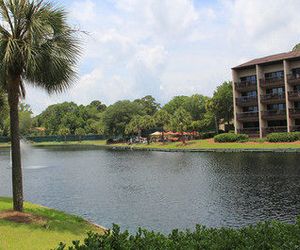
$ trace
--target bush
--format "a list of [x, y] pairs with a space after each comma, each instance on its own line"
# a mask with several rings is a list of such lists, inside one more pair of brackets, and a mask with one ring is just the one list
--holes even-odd
[[199, 139], [208, 139], [213, 138], [216, 134], [216, 132], [203, 132], [199, 134]]
[[292, 142], [296, 141], [300, 139], [300, 133], [298, 132], [293, 132], [289, 133], [286, 132], [282, 133], [272, 133], [267, 135], [267, 141], [270, 142]]
[[[278, 222], [266, 222], [260, 223], [254, 226], [250, 226], [238, 229], [226, 228], [207, 228], [203, 226], [197, 225], [195, 231], [185, 231], [173, 230], [171, 234], [167, 235], [143, 229], [139, 229], [135, 235], [131, 235], [128, 231], [120, 232], [120, 227], [114, 224], [112, 230], [103, 235], [90, 232], [82, 244], [78, 241], [73, 241], [73, 245], [67, 249], [71, 250], [89, 250], [93, 249], [118, 250], [125, 250], [129, 249], [146, 250], [156, 249], [156, 250], [191, 249], [299, 249], [300, 241], [300, 221], [298, 217], [296, 224], [290, 224]], [[66, 245], [61, 242], [56, 250], [67, 250]]]
[[249, 140], [249, 136], [245, 134], [241, 134], [227, 133], [223, 133], [225, 134], [220, 134], [215, 136], [214, 139], [214, 141], [219, 143], [232, 142], [245, 142]]

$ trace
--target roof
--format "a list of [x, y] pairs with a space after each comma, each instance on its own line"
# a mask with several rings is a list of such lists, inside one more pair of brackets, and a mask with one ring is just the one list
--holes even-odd
[[300, 51], [291, 51], [289, 52], [281, 53], [268, 56], [251, 60], [247, 62], [237, 66], [232, 69], [246, 68], [245, 67], [253, 66], [259, 64], [266, 64], [283, 60], [288, 59], [297, 58], [299, 57], [300, 59]]

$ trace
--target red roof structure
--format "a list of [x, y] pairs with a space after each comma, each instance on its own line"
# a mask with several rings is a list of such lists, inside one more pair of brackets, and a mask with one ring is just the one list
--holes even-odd
[[260, 58], [254, 59], [242, 64], [235, 67], [232, 68], [234, 69], [238, 69], [245, 68], [261, 64], [268, 64], [288, 59], [296, 58], [300, 58], [300, 51], [292, 51], [288, 52], [276, 54], [273, 55]]

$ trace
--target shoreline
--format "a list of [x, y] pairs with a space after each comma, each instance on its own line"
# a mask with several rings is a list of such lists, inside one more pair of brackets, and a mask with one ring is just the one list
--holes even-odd
[[[0, 197], [0, 229], [1, 233], [0, 238], [0, 248], [11, 250], [16, 249], [56, 249], [60, 242], [63, 242], [67, 247], [72, 245], [72, 241], [77, 240], [83, 241], [87, 236], [87, 232], [91, 231], [95, 233], [104, 234], [108, 231], [108, 229], [98, 224], [92, 222], [86, 219], [82, 216], [77, 215], [45, 206], [25, 201], [24, 204], [24, 212], [16, 212], [12, 210], [12, 198], [8, 197]], [[16, 240], [16, 235], [18, 235], [18, 240]]]
[[230, 148], [185, 148], [187, 149], [181, 148], [176, 149], [158, 148], [149, 148], [141, 147], [119, 146], [115, 146], [109, 145], [105, 147], [113, 150], [140, 151], [147, 151], [168, 152], [220, 152], [218, 153], [226, 152], [230, 153], [247, 152], [271, 152], [292, 153], [300, 153], [300, 148], [239, 148], [241, 149], [234, 148], [236, 149]]
[[[138, 151], [147, 151], [170, 152], [221, 152], [225, 153], [242, 152], [269, 152], [292, 153], [300, 153], [300, 142], [288, 143], [270, 143], [266, 142], [260, 143], [255, 142], [243, 143], [215, 143], [211, 140], [201, 140], [189, 141], [186, 146], [179, 143], [168, 143], [164, 144], [157, 143], [153, 143], [149, 145], [144, 144], [140, 144], [128, 145], [123, 143], [107, 145], [104, 140], [98, 141], [66, 142], [54, 142], [32, 143], [31, 146], [37, 148], [41, 148], [46, 147], [50, 148], [59, 147], [65, 147], [77, 149], [83, 148], [84, 149], [104, 149], [115, 150]], [[8, 143], [0, 143], [0, 149], [7, 150], [11, 147]]]

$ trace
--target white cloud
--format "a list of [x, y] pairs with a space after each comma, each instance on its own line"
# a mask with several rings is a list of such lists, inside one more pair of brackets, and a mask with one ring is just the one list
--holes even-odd
[[95, 7], [96, 9], [96, 3], [90, 0], [86, 0], [84, 1], [75, 1], [72, 6], [70, 11], [71, 17], [81, 22], [88, 22], [93, 20], [97, 17]]
[[81, 75], [78, 84], [65, 94], [49, 98], [35, 90], [29, 89], [29, 103], [33, 105], [37, 113], [48, 104], [60, 100], [73, 100], [78, 103], [88, 103], [94, 99], [98, 99], [109, 104], [119, 99], [132, 99], [148, 94], [152, 94], [161, 101], [165, 102], [174, 95], [199, 93], [211, 95], [218, 84], [231, 78], [231, 72], [230, 68], [244, 61], [255, 57], [290, 50], [300, 39], [299, 16], [300, 0], [221, 0], [214, 2], [206, 2], [187, 0], [111, 0], [107, 1], [85, 0], [75, 0], [70, 7], [72, 22], [91, 34], [83, 39], [85, 51], [80, 68]]
[[300, 17], [298, 14], [298, 10], [300, 7], [300, 1], [294, 0], [263, 0], [265, 1], [257, 0], [248, 1], [246, 0], [238, 0], [238, 1], [227, 2], [226, 7], [228, 8], [230, 17], [230, 36], [233, 41], [239, 38], [240, 45], [246, 47], [257, 50], [258, 53], [273, 53], [280, 52], [283, 50], [289, 50], [299, 39], [299, 31], [298, 24], [300, 21]]

